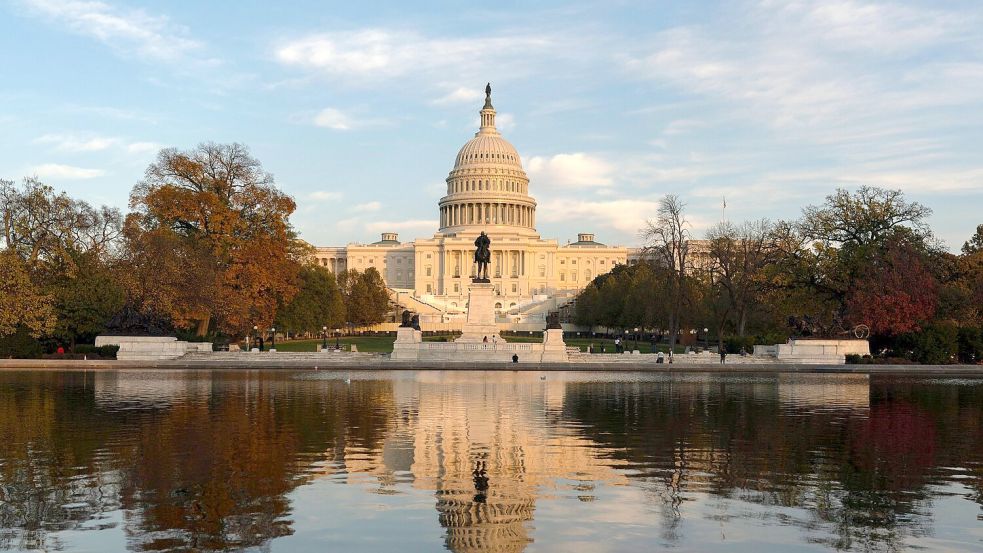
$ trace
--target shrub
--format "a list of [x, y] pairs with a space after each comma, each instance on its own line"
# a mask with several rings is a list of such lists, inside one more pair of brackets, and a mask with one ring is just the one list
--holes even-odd
[[958, 346], [958, 355], [959, 361], [966, 363], [978, 363], [983, 361], [983, 328], [977, 327], [961, 327], [958, 331], [957, 340]]
[[0, 337], [0, 358], [40, 358], [43, 352], [42, 344], [36, 339], [31, 336], [26, 328], [21, 327], [14, 334]]
[[956, 362], [959, 347], [957, 327], [949, 323], [934, 323], [924, 327], [920, 332], [907, 333], [899, 336], [896, 342], [895, 350], [902, 350], [907, 358], [925, 364], [947, 364]]

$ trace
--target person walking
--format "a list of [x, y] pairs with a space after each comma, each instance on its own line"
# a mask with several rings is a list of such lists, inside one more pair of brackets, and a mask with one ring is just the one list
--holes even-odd
[[726, 353], [726, 349], [721, 349], [720, 352], [720, 364], [725, 364]]

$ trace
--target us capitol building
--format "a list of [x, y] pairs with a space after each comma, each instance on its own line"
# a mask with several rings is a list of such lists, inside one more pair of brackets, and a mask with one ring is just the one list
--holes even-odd
[[518, 152], [497, 130], [489, 85], [480, 115], [480, 128], [473, 138], [463, 145], [447, 178], [447, 194], [438, 201], [440, 227], [432, 237], [401, 243], [396, 233], [382, 233], [380, 242], [316, 248], [317, 263], [336, 273], [351, 269], [362, 271], [374, 266], [383, 277], [395, 302], [403, 308], [419, 313], [424, 323], [454, 323], [464, 317], [473, 265], [474, 240], [484, 230], [492, 240], [489, 273], [496, 295], [495, 310], [500, 323], [541, 323], [548, 312], [563, 306], [598, 275], [628, 261], [629, 248], [598, 243], [592, 233], [580, 233], [576, 242], [560, 245], [556, 239], [542, 239], [536, 229], [536, 201], [529, 193], [529, 179], [522, 166]]

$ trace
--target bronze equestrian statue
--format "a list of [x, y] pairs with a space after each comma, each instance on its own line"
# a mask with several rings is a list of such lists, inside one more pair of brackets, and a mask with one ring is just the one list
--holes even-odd
[[488, 266], [491, 260], [490, 243], [492, 242], [483, 230], [474, 242], [476, 248], [474, 256], [474, 261], [477, 265], [477, 271], [474, 280], [477, 281], [483, 280], [488, 282]]

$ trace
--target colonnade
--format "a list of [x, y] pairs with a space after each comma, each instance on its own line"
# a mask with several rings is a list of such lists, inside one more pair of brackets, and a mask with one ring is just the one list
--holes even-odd
[[442, 228], [454, 226], [465, 225], [492, 224], [496, 225], [501, 224], [535, 228], [535, 207], [508, 203], [483, 203], [470, 203], [450, 204], [440, 208], [441, 220], [440, 224]]
[[[505, 249], [501, 250], [493, 249], [492, 254], [492, 261], [489, 267], [489, 276], [495, 278], [517, 278], [526, 275], [526, 252], [522, 250]], [[444, 250], [444, 276], [449, 277], [470, 277], [473, 266], [473, 248], [466, 249], [450, 249]]]

